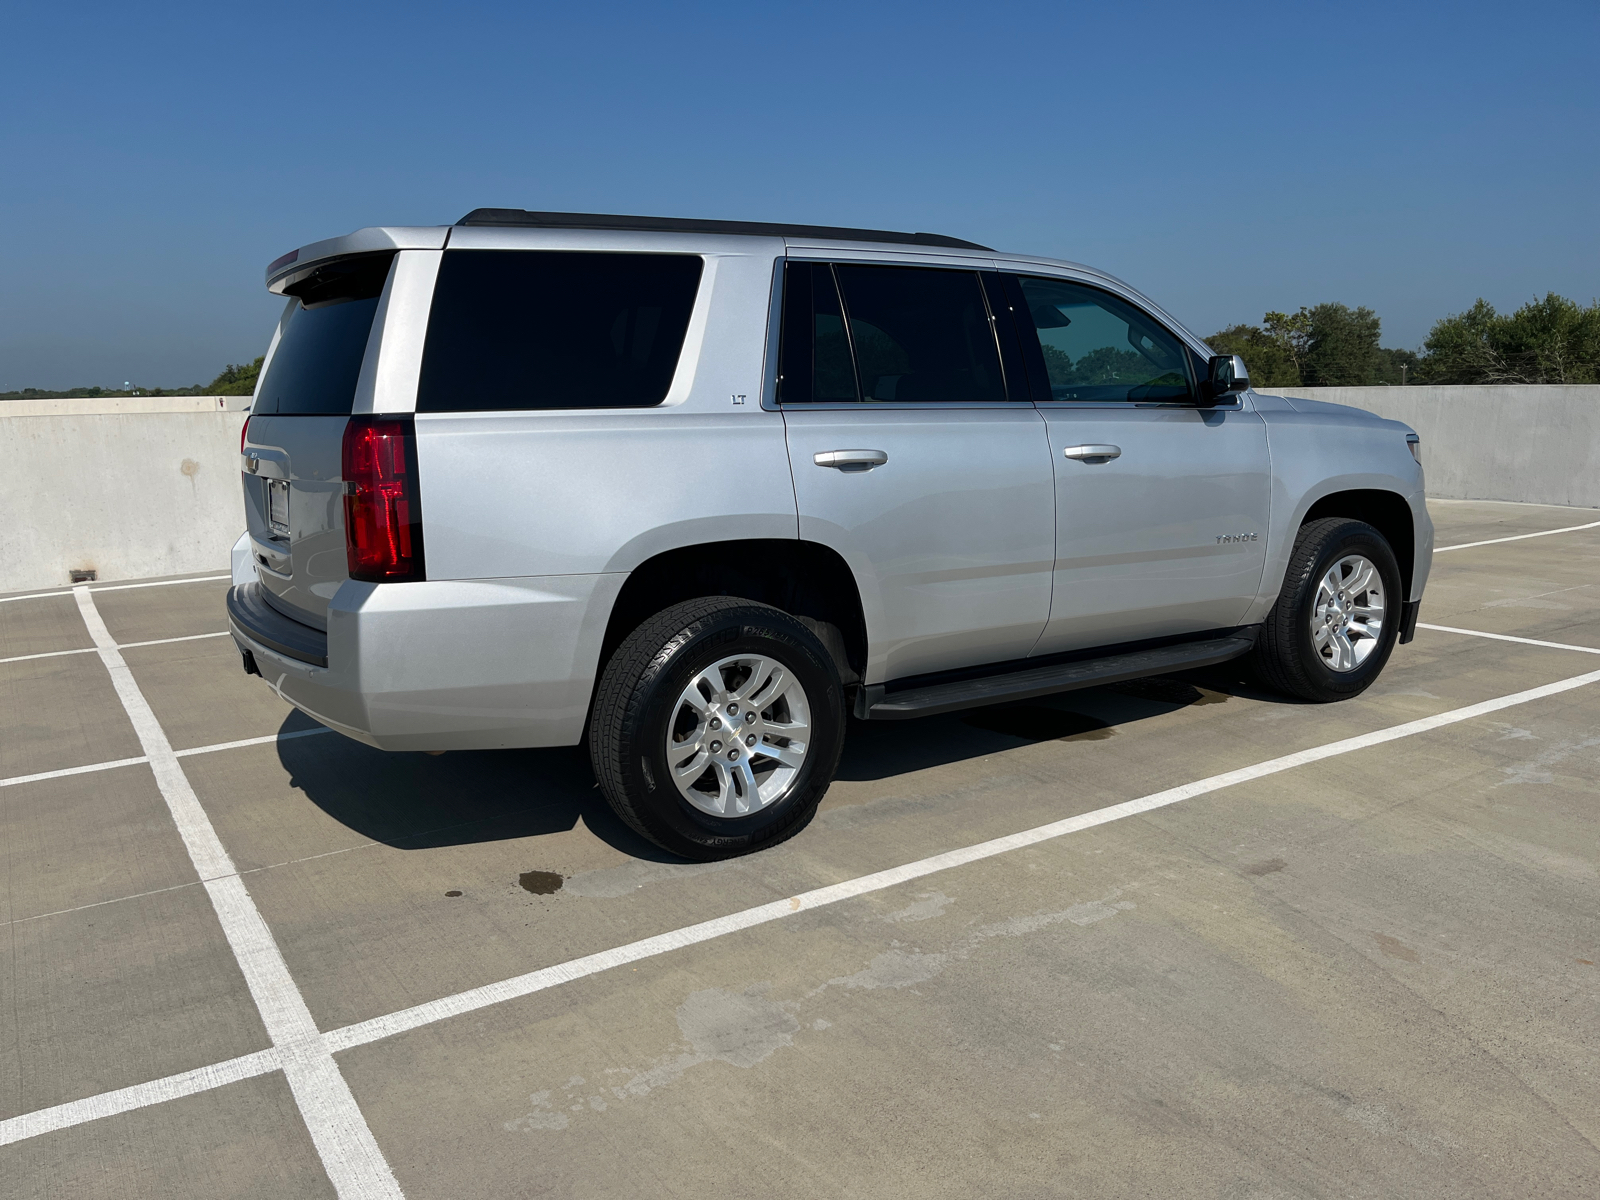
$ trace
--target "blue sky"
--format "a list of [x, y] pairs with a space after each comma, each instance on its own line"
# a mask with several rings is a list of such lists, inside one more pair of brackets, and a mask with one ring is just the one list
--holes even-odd
[[1587, 303], [1597, 295], [1600, 93], [1594, 84], [1600, 5], [1581, 3], [980, 4], [606, 5], [6, 5], [6, 92], [1, 113], [0, 389], [108, 384], [187, 385], [263, 352], [278, 305], [261, 287], [264, 264], [291, 247], [368, 224], [447, 224], [477, 206], [781, 220], [940, 231], [994, 246], [1086, 261], [1127, 278], [1199, 332], [1330, 299], [1377, 310], [1388, 345], [1417, 347], [1432, 321], [1484, 297], [1504, 309], [1552, 289]]

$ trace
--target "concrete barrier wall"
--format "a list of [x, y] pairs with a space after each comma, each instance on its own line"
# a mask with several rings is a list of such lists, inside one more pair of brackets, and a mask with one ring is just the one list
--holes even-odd
[[101, 581], [229, 570], [229, 551], [246, 524], [239, 475], [239, 439], [249, 397], [136, 397], [74, 400], [0, 401], [0, 593], [65, 586], [73, 569], [94, 569]]
[[[248, 397], [136, 397], [0, 402], [0, 593], [67, 585], [72, 569], [94, 569], [101, 581], [228, 570], [230, 549], [245, 525], [238, 462], [239, 437]], [[1600, 386], [1416, 387], [1269, 389], [1276, 393], [1345, 403], [1408, 423], [1421, 437], [1430, 494], [1445, 498], [1506, 500], [1600, 508]]]
[[1439, 498], [1500, 500], [1600, 508], [1600, 385], [1512, 385], [1508, 386], [1437, 386], [1258, 389], [1275, 394], [1324, 400], [1356, 407], [1411, 425], [1421, 438], [1428, 493]]

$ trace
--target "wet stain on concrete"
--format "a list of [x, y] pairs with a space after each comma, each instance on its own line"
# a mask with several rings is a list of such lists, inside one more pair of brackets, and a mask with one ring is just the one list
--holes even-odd
[[560, 890], [564, 882], [564, 877], [558, 873], [543, 871], [529, 871], [519, 875], [519, 885], [528, 892], [537, 895], [551, 895]]
[[1280, 858], [1271, 858], [1243, 867], [1243, 874], [1259, 877], [1264, 876], [1284, 870], [1288, 864]]
[[1381, 952], [1387, 956], [1414, 963], [1420, 962], [1420, 956], [1412, 949], [1399, 940], [1389, 935], [1373, 932]]
[[1049, 740], [1072, 741], [1091, 741], [1104, 740], [1113, 736], [1117, 731], [1102, 719], [1041, 705], [1004, 705], [973, 710], [962, 719], [970, 726], [1034, 742]]
[[458, 889], [452, 889], [447, 891], [443, 894], [448, 898], [460, 898], [464, 893]]

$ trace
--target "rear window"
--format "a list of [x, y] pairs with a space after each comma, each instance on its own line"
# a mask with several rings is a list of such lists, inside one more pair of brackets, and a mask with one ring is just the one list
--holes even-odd
[[675, 373], [704, 264], [700, 256], [575, 252], [458, 250], [445, 252], [436, 283], [419, 382], [417, 412], [448, 412], [655, 406], [664, 400]]
[[259, 385], [251, 411], [260, 414], [348, 415], [352, 410], [355, 391], [378, 301], [394, 255], [388, 252], [331, 262], [286, 290], [297, 299], [269, 366]]

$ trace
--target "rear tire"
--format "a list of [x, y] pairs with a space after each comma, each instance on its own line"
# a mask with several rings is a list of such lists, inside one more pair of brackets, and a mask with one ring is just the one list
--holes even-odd
[[729, 858], [769, 847], [794, 835], [809, 822], [832, 779], [842, 747], [845, 716], [842, 687], [833, 660], [819, 640], [793, 616], [770, 606], [736, 598], [707, 597], [676, 604], [648, 619], [622, 642], [604, 669], [591, 717], [588, 749], [601, 790], [620, 818], [634, 831], [674, 854], [701, 861]]
[[1349, 518], [1323, 518], [1303, 525], [1297, 536], [1282, 589], [1261, 630], [1251, 661], [1257, 677], [1271, 689], [1319, 704], [1347, 699], [1363, 692], [1379, 676], [1396, 642], [1402, 604], [1400, 572], [1388, 540], [1371, 525]]

